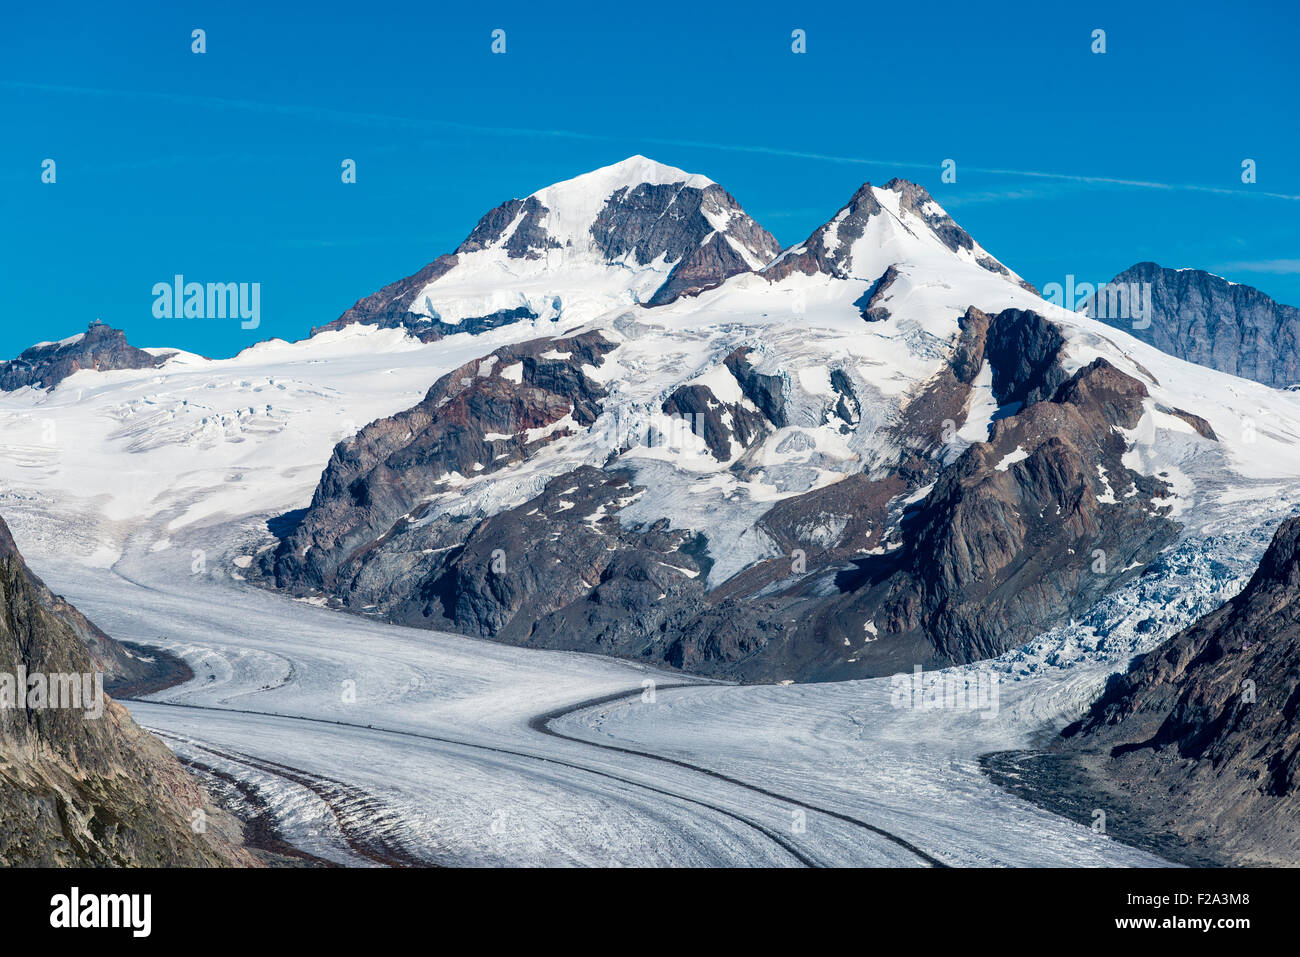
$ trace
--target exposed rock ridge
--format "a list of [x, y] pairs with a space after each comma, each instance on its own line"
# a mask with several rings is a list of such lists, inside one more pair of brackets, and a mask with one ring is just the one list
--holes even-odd
[[56, 343], [44, 343], [27, 349], [16, 359], [0, 363], [0, 391], [12, 391], [28, 386], [50, 390], [76, 372], [83, 370], [105, 371], [153, 368], [165, 361], [170, 354], [158, 356], [129, 345], [123, 332], [100, 323], [92, 323], [84, 333]]

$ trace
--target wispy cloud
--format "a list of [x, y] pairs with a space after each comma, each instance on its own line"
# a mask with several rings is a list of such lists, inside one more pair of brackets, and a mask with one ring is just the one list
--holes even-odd
[[1226, 263], [1213, 267], [1214, 271], [1223, 273], [1238, 272], [1273, 274], [1283, 275], [1300, 274], [1300, 259], [1273, 259], [1271, 260], [1241, 261]]
[[1019, 187], [995, 190], [984, 190], [947, 196], [943, 200], [943, 207], [947, 209], [992, 202], [1003, 202], [1038, 199], [1058, 195], [1069, 187], [1057, 185]]
[[[7, 80], [0, 80], [0, 87], [17, 90], [107, 98], [138, 99], [217, 109], [230, 109], [274, 115], [406, 129], [438, 129], [497, 136], [561, 139], [600, 142], [630, 142], [684, 148], [694, 148], [879, 168], [936, 171], [936, 163], [832, 154], [776, 147], [684, 139], [602, 134], [569, 130], [474, 124], [429, 118], [406, 117], [392, 114], [346, 111], [327, 108], [165, 92], [119, 90]], [[1032, 170], [962, 165], [960, 170], [987, 175], [1029, 178], [1090, 187], [1180, 191], [1293, 201], [1300, 201], [1300, 195], [1239, 188]]]

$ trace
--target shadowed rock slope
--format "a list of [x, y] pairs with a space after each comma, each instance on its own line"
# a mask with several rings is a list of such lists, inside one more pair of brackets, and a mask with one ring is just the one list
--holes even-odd
[[1247, 587], [1238, 596], [1135, 662], [1128, 673], [1116, 679], [1083, 720], [1066, 729], [1063, 752], [1093, 789], [1114, 797], [1114, 807], [1136, 819], [1147, 835], [1167, 835], [1183, 846], [1207, 846], [1219, 863], [1300, 865], [1300, 517], [1283, 523]]
[[[24, 696], [0, 709], [0, 863], [9, 866], [212, 866], [253, 864], [252, 858], [231, 838], [239, 829], [226, 814], [212, 808], [204, 792], [158, 739], [138, 727], [123, 707], [108, 698], [101, 717], [89, 717], [84, 709], [38, 708]], [[90, 623], [61, 599], [54, 598], [24, 564], [4, 523], [0, 520], [0, 674], [15, 677], [21, 674], [87, 674], [97, 670], [99, 660], [116, 655], [111, 640], [95, 629], [99, 646], [93, 658], [81, 641]], [[205, 814], [206, 832], [198, 835], [191, 826], [196, 810]]]

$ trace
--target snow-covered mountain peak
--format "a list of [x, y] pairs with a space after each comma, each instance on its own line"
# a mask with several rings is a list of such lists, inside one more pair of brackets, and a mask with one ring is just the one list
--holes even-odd
[[716, 184], [706, 176], [690, 173], [638, 154], [618, 162], [545, 187], [532, 195], [548, 206], [573, 206], [580, 205], [592, 198], [605, 199], [621, 188], [632, 189], [641, 185], [674, 185], [699, 189], [703, 189]]
[[358, 322], [405, 329], [427, 342], [460, 331], [478, 332], [515, 322], [585, 321], [612, 309], [640, 304], [655, 306], [717, 286], [730, 276], [762, 268], [781, 251], [778, 242], [749, 216], [729, 193], [711, 180], [638, 155], [503, 203], [487, 213], [453, 255], [444, 255], [418, 272], [358, 302], [326, 329]]
[[819, 227], [803, 242], [786, 250], [763, 270], [763, 276], [776, 283], [794, 274], [879, 282], [890, 266], [929, 266], [946, 272], [961, 263], [991, 272], [1027, 289], [1032, 288], [975, 242], [945, 211], [922, 186], [896, 177], [880, 188], [865, 182], [831, 220]]

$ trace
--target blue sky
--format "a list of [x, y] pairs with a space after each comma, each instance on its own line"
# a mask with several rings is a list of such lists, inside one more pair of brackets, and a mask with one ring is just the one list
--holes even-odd
[[[1003, 4], [996, 16], [975, 4], [787, 4], [574, 6], [531, 4], [325, 3], [307, 7], [258, 3], [90, 5], [9, 5], [0, 42], [0, 356], [79, 331], [94, 317], [127, 330], [131, 341], [227, 356], [268, 335], [299, 339], [368, 293], [456, 247], [483, 213], [503, 200], [637, 153], [713, 178], [786, 245], [800, 240], [834, 213], [861, 183], [901, 176], [922, 183], [986, 248], [1034, 283], [1105, 280], [1138, 260], [1206, 268], [1300, 305], [1300, 69], [1294, 48], [1300, 16], [1294, 3]], [[244, 331], [236, 320], [154, 319], [152, 285], [178, 273], [198, 282], [261, 282], [261, 328]], [[357, 184], [340, 183], [342, 159], [358, 162]], [[506, 55], [490, 53], [492, 29], [506, 30]], [[940, 164], [956, 159], [957, 183], [940, 183]], [[807, 54], [791, 53], [793, 29], [806, 30]], [[1092, 30], [1106, 30], [1106, 54], [1090, 52]], [[194, 28], [206, 30], [207, 53], [190, 52]], [[1245, 158], [1257, 162], [1258, 182], [1240, 182]], [[55, 184], [40, 182], [45, 158], [57, 161]]]

